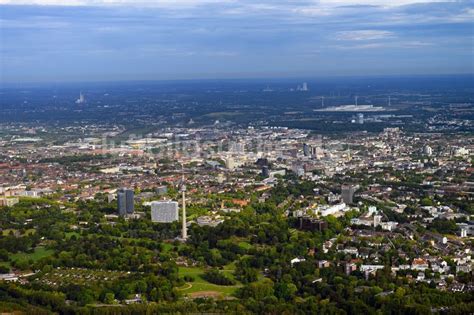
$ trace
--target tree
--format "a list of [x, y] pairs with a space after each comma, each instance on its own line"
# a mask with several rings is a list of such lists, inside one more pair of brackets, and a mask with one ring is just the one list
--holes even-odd
[[224, 274], [218, 271], [218, 270], [213, 269], [208, 271], [203, 275], [204, 279], [214, 284], [221, 285], [235, 285], [235, 280], [231, 279]]
[[275, 296], [281, 299], [288, 301], [292, 299], [297, 291], [297, 286], [292, 283], [283, 282], [279, 282], [275, 284]]
[[110, 292], [109, 292], [105, 294], [103, 301], [106, 304], [114, 304], [115, 302], [115, 297], [114, 293]]
[[238, 295], [242, 298], [246, 299], [248, 298], [252, 298], [258, 301], [262, 300], [266, 297], [269, 297], [274, 295], [273, 281], [265, 277], [261, 282], [257, 282], [251, 283], [245, 286], [240, 289]]
[[9, 259], [9, 254], [7, 250], [2, 248], [1, 250], [0, 248], [0, 261], [8, 261]]

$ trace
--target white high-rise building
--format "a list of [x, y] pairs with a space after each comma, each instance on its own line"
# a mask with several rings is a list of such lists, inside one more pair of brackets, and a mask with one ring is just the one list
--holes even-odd
[[226, 168], [230, 170], [233, 170], [235, 167], [235, 162], [233, 157], [228, 157], [226, 161]]
[[81, 104], [85, 103], [85, 98], [82, 92], [80, 92], [79, 99], [76, 100], [76, 104]]
[[178, 207], [178, 202], [174, 201], [153, 201], [151, 204], [151, 218], [152, 222], [163, 223], [170, 223], [179, 220]]
[[433, 152], [431, 147], [429, 145], [425, 145], [423, 149], [424, 154], [428, 156], [431, 156]]
[[307, 91], [309, 90], [307, 82], [305, 82], [301, 85], [298, 85], [296, 90], [299, 91]]

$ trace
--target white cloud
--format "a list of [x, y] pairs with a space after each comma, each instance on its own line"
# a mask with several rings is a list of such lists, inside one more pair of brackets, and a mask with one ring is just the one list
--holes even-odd
[[332, 12], [333, 14], [333, 10], [327, 7], [315, 6], [310, 6], [306, 7], [301, 7], [295, 8], [291, 11], [297, 14], [300, 14], [310, 16], [327, 16], [331, 15]]
[[394, 37], [394, 33], [389, 31], [379, 30], [358, 30], [354, 31], [348, 31], [338, 32], [337, 37], [335, 37], [339, 40], [354, 41], [363, 41], [376, 40], [390, 38]]
[[453, 0], [320, 0], [319, 3], [323, 5], [334, 6], [364, 5], [381, 6], [388, 7], [408, 5], [417, 4], [435, 3], [444, 2], [456, 2]]
[[373, 42], [365, 43], [350, 45], [333, 45], [329, 47], [339, 50], [365, 50], [388, 49], [414, 49], [434, 46], [434, 44], [430, 42], [418, 41], [407, 41], [401, 40], [403, 41], [377, 42]]

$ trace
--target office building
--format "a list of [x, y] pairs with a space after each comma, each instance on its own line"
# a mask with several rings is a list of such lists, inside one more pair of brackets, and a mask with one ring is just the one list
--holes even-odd
[[123, 188], [119, 190], [118, 189], [117, 196], [118, 214], [121, 216], [125, 216], [129, 214], [133, 214], [134, 210], [134, 194], [133, 190]]
[[303, 150], [304, 156], [310, 156], [311, 154], [311, 148], [308, 144], [304, 143], [303, 146]]
[[429, 145], [425, 145], [423, 149], [423, 153], [428, 156], [431, 156], [433, 152], [431, 147]]
[[267, 166], [269, 166], [269, 162], [267, 158], [260, 158], [256, 161], [256, 165], [260, 167]]
[[233, 157], [228, 157], [226, 161], [226, 168], [230, 170], [233, 170], [235, 167], [235, 162]]
[[341, 196], [344, 203], [348, 204], [352, 204], [353, 202], [353, 197], [356, 190], [356, 186], [350, 185], [342, 185], [341, 190]]
[[153, 201], [151, 204], [151, 218], [152, 222], [163, 223], [170, 223], [176, 221], [178, 221], [179, 217], [178, 210], [178, 202], [174, 201]]
[[268, 166], [263, 166], [261, 170], [261, 174], [264, 178], [268, 178], [270, 175], [269, 169]]

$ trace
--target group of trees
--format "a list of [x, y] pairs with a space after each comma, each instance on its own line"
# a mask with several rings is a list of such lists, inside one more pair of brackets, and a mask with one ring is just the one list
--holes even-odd
[[230, 278], [223, 273], [215, 269], [211, 269], [211, 270], [206, 271], [203, 276], [204, 279], [211, 283], [219, 285], [224, 285], [226, 286], [231, 285], [235, 285], [236, 281]]
[[454, 220], [452, 220], [436, 218], [426, 227], [430, 230], [432, 230], [442, 234], [455, 234], [458, 232], [459, 228]]

